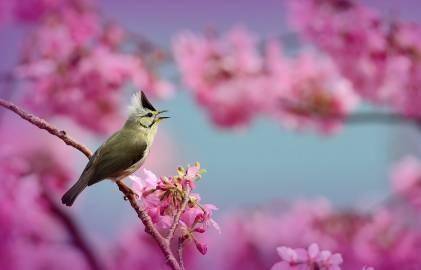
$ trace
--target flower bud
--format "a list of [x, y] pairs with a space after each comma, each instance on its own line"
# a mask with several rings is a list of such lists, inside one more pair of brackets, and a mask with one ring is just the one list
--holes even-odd
[[207, 231], [203, 228], [199, 227], [197, 228], [196, 229], [195, 227], [194, 232], [200, 233], [203, 233]]
[[201, 254], [204, 255], [207, 253], [207, 245], [205, 244], [203, 244], [197, 241], [195, 241], [195, 243], [196, 247]]

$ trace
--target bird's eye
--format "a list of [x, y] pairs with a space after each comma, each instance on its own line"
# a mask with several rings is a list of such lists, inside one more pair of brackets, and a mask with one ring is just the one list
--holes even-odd
[[154, 115], [150, 112], [146, 114], [146, 117], [152, 117]]

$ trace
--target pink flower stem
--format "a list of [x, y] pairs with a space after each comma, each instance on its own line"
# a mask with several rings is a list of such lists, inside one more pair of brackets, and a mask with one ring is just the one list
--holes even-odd
[[181, 206], [174, 217], [173, 222], [170, 228], [167, 236], [166, 239], [170, 241], [173, 239], [174, 235], [175, 232], [179, 224], [180, 218], [182, 214], [185, 210], [189, 201], [190, 197], [190, 191], [191, 191], [189, 187], [187, 187], [185, 191], [185, 196], [184, 198]]
[[[174, 270], [182, 270], [170, 247], [170, 242], [159, 233], [153, 224], [151, 219], [145, 210], [140, 208], [136, 201], [136, 196], [131, 189], [121, 182], [117, 182], [118, 188], [125, 196], [129, 201], [131, 205], [144, 225], [148, 233], [154, 238], [164, 255], [170, 267]], [[57, 128], [46, 121], [38, 117], [23, 110], [14, 104], [0, 98], [0, 106], [1, 106], [14, 112], [22, 118], [34, 125], [49, 132], [51, 134], [61, 139], [68, 145], [82, 152], [86, 157], [90, 158], [92, 155], [92, 151], [88, 148], [67, 135], [66, 132]]]

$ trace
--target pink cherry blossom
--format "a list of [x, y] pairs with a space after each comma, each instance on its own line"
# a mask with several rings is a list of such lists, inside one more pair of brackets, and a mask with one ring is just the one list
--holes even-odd
[[280, 247], [277, 249], [278, 253], [282, 260], [282, 262], [276, 264], [271, 268], [272, 270], [295, 269], [305, 269], [312, 270], [310, 269], [333, 270], [341, 270], [340, 266], [342, 263], [342, 259], [341, 255], [337, 253], [333, 254], [327, 250], [320, 251], [320, 250], [317, 244], [313, 243], [307, 249], [294, 249], [287, 247]]
[[405, 22], [396, 20], [391, 22], [387, 19], [382, 19], [375, 11], [361, 3], [349, 0], [341, 1], [337, 0], [309, 1], [289, 1], [290, 13], [290, 19], [295, 29], [307, 39], [333, 58], [343, 74], [352, 82], [356, 90], [365, 98], [373, 102], [391, 106], [397, 110], [411, 116], [420, 114], [420, 64], [419, 57], [421, 49], [420, 35], [421, 29], [418, 24]]
[[23, 80], [22, 87], [26, 94], [25, 99], [26, 103], [45, 117], [56, 115], [67, 116], [79, 124], [98, 133], [105, 133], [118, 128], [121, 123], [123, 115], [121, 110], [123, 87], [131, 85], [141, 89], [145, 88], [148, 95], [160, 98], [168, 97], [173, 91], [171, 84], [158, 78], [157, 74], [149, 69], [142, 57], [130, 52], [123, 52], [120, 48], [124, 40], [124, 30], [115, 25], [103, 24], [99, 15], [94, 9], [84, 5], [76, 7], [70, 5], [61, 5], [58, 9], [46, 16], [28, 39], [22, 55], [22, 63], [15, 71], [16, 76]]
[[217, 37], [213, 35], [206, 36], [202, 36], [187, 32], [178, 35], [174, 40], [174, 53], [177, 61], [183, 74], [183, 78], [188, 86], [195, 92], [199, 92], [214, 85], [237, 76], [245, 76], [250, 75], [259, 71], [261, 67], [261, 60], [256, 48], [256, 42], [254, 36], [243, 28], [235, 28], [222, 37]]
[[372, 220], [360, 228], [355, 236], [353, 245], [355, 250], [355, 254], [356, 258], [363, 261], [368, 264], [380, 269], [397, 269], [394, 267], [410, 268], [420, 262], [416, 250], [420, 240], [420, 234], [416, 231], [411, 229], [401, 222], [400, 223], [398, 214], [385, 209], [381, 209], [372, 215]]
[[[158, 178], [155, 174], [145, 169], [142, 171], [142, 175], [131, 176], [134, 181], [133, 189], [138, 195], [143, 206], [147, 211], [154, 223], [158, 225], [161, 229], [169, 229], [178, 211], [182, 211], [179, 223], [178, 233], [183, 241], [191, 240], [202, 254], [205, 254], [207, 249], [205, 244], [198, 239], [194, 234], [203, 234], [211, 226], [220, 231], [218, 224], [212, 219], [213, 211], [217, 210], [216, 206], [209, 204], [201, 204], [201, 199], [199, 195], [185, 191], [195, 189], [195, 182], [200, 178], [204, 172], [199, 163], [197, 163], [186, 168], [179, 167], [177, 171], [178, 175], [169, 177], [162, 177]], [[185, 196], [189, 196], [188, 198], [186, 209], [181, 209], [183, 203], [186, 198]]]
[[131, 270], [134, 269], [145, 269], [168, 270], [168, 266], [162, 258], [158, 248], [149, 235], [145, 234], [144, 229], [137, 226], [133, 228], [126, 228], [124, 232], [120, 235], [112, 253], [112, 265], [111, 269]]
[[[212, 218], [213, 212], [219, 209], [214, 205], [210, 204], [206, 204], [201, 207], [193, 207], [189, 208], [185, 211], [181, 217], [181, 221], [185, 227], [194, 232], [203, 233], [206, 231], [209, 226], [211, 226], [219, 232], [222, 232], [219, 226]], [[196, 201], [200, 201], [200, 197], [196, 194], [192, 194]]]
[[235, 28], [222, 37], [195, 35], [191, 33], [179, 34], [174, 40], [173, 45], [175, 58], [182, 74], [183, 80], [193, 93], [199, 103], [209, 112], [211, 120], [220, 127], [236, 127], [243, 126], [249, 123], [256, 113], [260, 111], [258, 96], [262, 94], [262, 88], [264, 81], [259, 75], [262, 70], [262, 60], [257, 50], [254, 36], [243, 28]]
[[158, 179], [156, 175], [152, 172], [146, 169], [142, 169], [139, 177], [139, 174], [130, 176], [130, 179], [134, 181], [133, 188], [136, 192], [136, 193], [141, 194], [146, 190], [152, 189], [156, 187], [158, 183]]
[[[68, 148], [61, 142], [46, 137], [44, 133], [37, 129], [29, 126], [22, 122], [3, 118], [0, 134], [2, 145], [0, 149], [0, 174], [2, 178], [2, 187], [0, 191], [0, 243], [0, 265], [6, 269], [15, 270], [40, 268], [88, 270], [89, 268], [80, 252], [71, 243], [70, 236], [51, 208], [51, 203], [55, 202], [55, 194], [63, 192], [68, 183], [74, 176], [69, 165], [72, 161], [72, 157], [68, 155]], [[27, 134], [32, 134], [31, 140], [27, 140]], [[51, 195], [51, 199], [46, 198]]]
[[252, 35], [244, 30], [236, 29], [232, 30], [220, 38], [214, 36], [208, 37], [190, 34], [181, 34], [174, 40], [174, 53], [185, 83], [195, 95], [198, 103], [206, 109], [213, 123], [221, 127], [238, 127], [247, 125], [258, 115], [269, 115], [283, 123], [285, 127], [296, 129], [313, 128], [325, 134], [337, 131], [348, 114], [353, 111], [358, 103], [358, 99], [350, 82], [341, 75], [333, 63], [329, 59], [305, 52], [301, 54], [296, 58], [290, 58], [283, 55], [280, 45], [274, 41], [267, 42], [265, 54], [259, 54]]
[[[314, 54], [304, 53], [290, 63], [289, 78], [289, 86], [283, 88], [280, 87], [276, 96], [279, 101], [279, 105], [274, 107], [274, 115], [279, 118], [282, 123], [289, 128], [302, 129], [313, 127], [324, 133], [331, 133], [339, 129], [344, 119], [356, 108], [359, 99], [355, 93], [350, 82], [341, 76], [333, 64], [327, 58], [316, 57]], [[274, 76], [275, 81], [279, 81], [278, 76]]]
[[402, 159], [394, 168], [391, 175], [392, 185], [393, 190], [397, 195], [401, 196], [407, 200], [415, 206], [420, 207], [421, 205], [421, 162], [416, 157], [412, 156], [407, 156]]
[[[24, 23], [34, 23], [38, 22], [41, 18], [64, 3], [66, 1], [60, 0], [0, 0], [0, 9], [1, 19], [4, 19], [9, 22]], [[82, 0], [71, 0], [67, 2], [74, 2], [75, 4], [78, 2], [82, 2]]]
[[[346, 74], [350, 76], [355, 84], [356, 89], [366, 97], [374, 99], [378, 97], [376, 89], [372, 89], [368, 82], [363, 79], [368, 77], [370, 72], [375, 72], [375, 66], [368, 67], [368, 63], [364, 63], [367, 53], [371, 50], [380, 50], [384, 48], [384, 42], [381, 31], [381, 27], [378, 24], [379, 17], [371, 10], [348, 0], [342, 1], [331, 1], [327, 0], [319, 1], [305, 1], [300, 0], [288, 2], [290, 9], [290, 20], [292, 25], [302, 34], [311, 41], [334, 57]], [[360, 68], [356, 68], [359, 64]]]

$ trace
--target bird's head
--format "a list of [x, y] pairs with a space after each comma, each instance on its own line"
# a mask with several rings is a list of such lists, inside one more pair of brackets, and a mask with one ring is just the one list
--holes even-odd
[[139, 92], [138, 92], [132, 96], [131, 104], [129, 108], [129, 118], [128, 122], [132, 124], [137, 125], [141, 128], [146, 129], [156, 129], [160, 122], [165, 119], [170, 118], [161, 114], [168, 112], [165, 110], [159, 111], [155, 109], [151, 103], [147, 98], [143, 91]]

